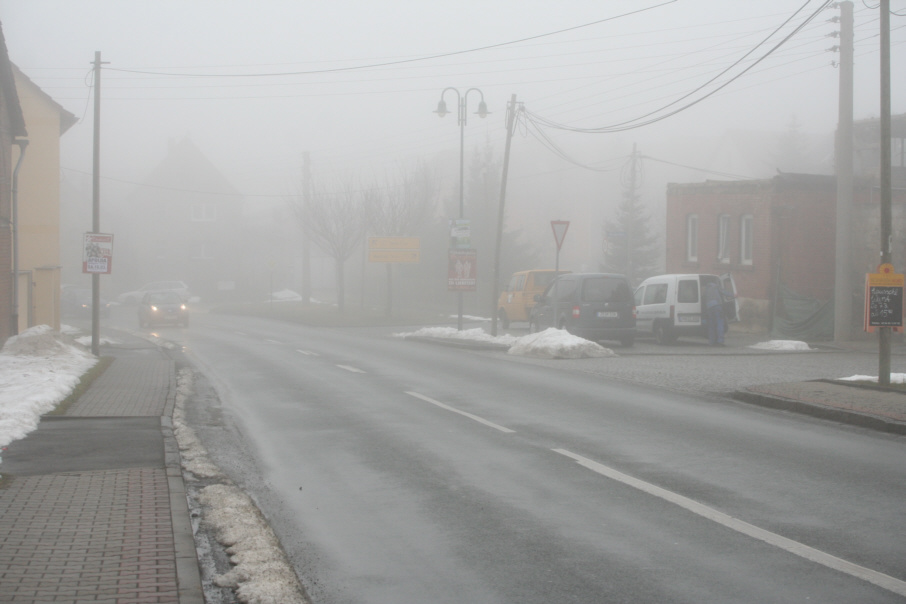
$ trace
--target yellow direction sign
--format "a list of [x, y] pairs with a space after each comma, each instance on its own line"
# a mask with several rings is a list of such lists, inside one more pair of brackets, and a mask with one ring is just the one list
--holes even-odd
[[368, 262], [394, 263], [418, 263], [420, 259], [420, 238], [416, 237], [368, 237]]

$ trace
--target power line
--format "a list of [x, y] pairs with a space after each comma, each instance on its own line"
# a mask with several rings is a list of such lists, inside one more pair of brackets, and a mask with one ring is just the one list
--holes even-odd
[[468, 49], [406, 59], [354, 66], [304, 71], [264, 73], [236, 73], [228, 74], [160, 72], [129, 69], [107, 68], [112, 71], [150, 75], [182, 77], [268, 77], [356, 71], [432, 60], [493, 49], [512, 45], [552, 36], [593, 26], [656, 9], [676, 2], [678, 0], [667, 0], [658, 4], [615, 16], [563, 29], [509, 41]]

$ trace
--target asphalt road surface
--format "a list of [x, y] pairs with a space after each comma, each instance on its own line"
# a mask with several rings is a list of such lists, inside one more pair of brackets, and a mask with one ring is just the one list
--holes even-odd
[[739, 602], [900, 602], [906, 600], [906, 442], [903, 438], [750, 406], [694, 390], [721, 392], [727, 387], [715, 376], [737, 371], [765, 383], [784, 371], [807, 377], [820, 371], [870, 372], [872, 358], [815, 354], [743, 357], [683, 354], [648, 356], [641, 354], [583, 361], [541, 361], [432, 345], [390, 337], [388, 333], [315, 329], [257, 319], [212, 314], [193, 316], [192, 327], [155, 330], [161, 337], [179, 342], [202, 375], [190, 417], [215, 461], [254, 496], [278, 534], [314, 604], [362, 603]]

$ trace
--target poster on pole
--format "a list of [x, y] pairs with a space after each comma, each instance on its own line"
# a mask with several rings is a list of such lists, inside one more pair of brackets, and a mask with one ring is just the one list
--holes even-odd
[[91, 233], [85, 233], [83, 241], [83, 273], [96, 274], [110, 274], [112, 269], [112, 256], [113, 234]]
[[476, 291], [477, 285], [477, 251], [473, 249], [466, 250], [449, 250], [448, 277], [448, 291], [471, 292]]

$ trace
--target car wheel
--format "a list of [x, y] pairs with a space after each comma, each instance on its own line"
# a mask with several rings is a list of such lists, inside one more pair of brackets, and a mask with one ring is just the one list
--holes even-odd
[[676, 335], [672, 331], [666, 324], [660, 322], [655, 324], [654, 329], [654, 335], [656, 342], [660, 345], [665, 345], [673, 343], [676, 339]]
[[499, 310], [498, 318], [501, 325], [503, 329], [509, 328], [509, 319], [504, 309]]
[[632, 336], [627, 336], [629, 337], [625, 337], [621, 338], [620, 342], [623, 347], [629, 348], [633, 346], [634, 344], [634, 337]]

